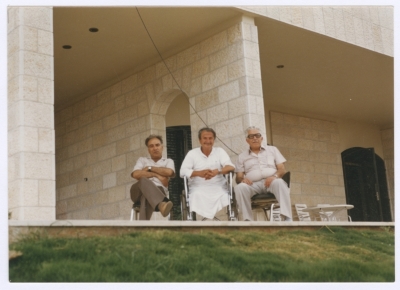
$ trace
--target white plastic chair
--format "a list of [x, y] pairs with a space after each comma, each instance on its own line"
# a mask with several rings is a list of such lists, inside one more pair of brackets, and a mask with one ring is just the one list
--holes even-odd
[[270, 213], [270, 221], [282, 221], [281, 215], [280, 212], [280, 208], [279, 204], [271, 204]]
[[295, 207], [298, 219], [300, 220], [298, 221], [311, 221], [311, 218], [309, 213], [308, 212], [304, 212], [303, 209], [307, 208], [307, 205], [305, 204], [295, 204]]
[[139, 201], [135, 203], [133, 203], [131, 211], [131, 214], [130, 221], [133, 221], [134, 216], [135, 218], [135, 220], [139, 220], [140, 206], [140, 201]]
[[[320, 211], [319, 213], [321, 221], [327, 221], [331, 220], [332, 221], [336, 221], [336, 217], [334, 217], [331, 219], [328, 218], [334, 213], [331, 211], [323, 212], [325, 211]], [[317, 204], [317, 207], [329, 206], [331, 204]]]

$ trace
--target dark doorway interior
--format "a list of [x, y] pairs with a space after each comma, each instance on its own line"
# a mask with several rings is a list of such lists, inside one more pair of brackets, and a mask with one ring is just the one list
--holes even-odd
[[347, 203], [355, 206], [349, 213], [353, 221], [392, 221], [392, 217], [390, 207], [390, 203], [388, 190], [385, 165], [383, 159], [376, 154], [373, 148], [369, 148], [353, 147], [342, 152], [342, 162]]
[[169, 185], [169, 192], [170, 200], [174, 203], [171, 213], [171, 220], [180, 220], [182, 219], [180, 202], [181, 204], [181, 194], [184, 187], [183, 183], [183, 179], [179, 177], [179, 173], [181, 165], [188, 151], [192, 149], [191, 132], [191, 126], [174, 126], [166, 128], [167, 148], [167, 156], [174, 160], [175, 167], [176, 177], [171, 179]]

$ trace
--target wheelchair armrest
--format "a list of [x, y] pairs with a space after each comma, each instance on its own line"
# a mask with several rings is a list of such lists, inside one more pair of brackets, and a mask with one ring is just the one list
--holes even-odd
[[234, 173], [235, 172], [231, 171], [225, 174], [224, 175], [224, 176], [227, 180], [228, 184], [232, 184], [233, 182], [233, 177]]

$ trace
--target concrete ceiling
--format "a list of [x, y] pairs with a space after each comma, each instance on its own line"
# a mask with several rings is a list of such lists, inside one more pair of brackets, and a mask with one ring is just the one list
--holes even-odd
[[[393, 126], [394, 118], [394, 83], [393, 58], [321, 35], [264, 17], [257, 17], [255, 23], [258, 27], [264, 98], [265, 106], [297, 110], [310, 114], [335, 117], [374, 124], [382, 128], [389, 128]], [[54, 26], [55, 86], [55, 110], [58, 111], [148, 66], [160, 61], [159, 56], [146, 32], [136, 9], [132, 7], [120, 8], [85, 8], [55, 7], [53, 16]], [[241, 17], [242, 11], [234, 8], [194, 8], [151, 8], [139, 7], [139, 11], [151, 36], [162, 56], [166, 58], [179, 52], [218, 32], [230, 26]], [[93, 27], [100, 29], [96, 34], [88, 31]], [[72, 49], [63, 49], [62, 45], [71, 45]], [[278, 69], [277, 65], [284, 65], [283, 69]]]

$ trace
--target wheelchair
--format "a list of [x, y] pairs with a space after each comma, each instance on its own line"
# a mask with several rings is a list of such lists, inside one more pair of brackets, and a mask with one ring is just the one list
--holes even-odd
[[[181, 196], [181, 204], [182, 220], [192, 221], [196, 220], [196, 213], [190, 210], [190, 194], [189, 190], [187, 177], [185, 175], [184, 180], [184, 189]], [[228, 172], [230, 173], [223, 176], [225, 177], [228, 189], [229, 203], [227, 207], [227, 215], [229, 221], [237, 221], [236, 202], [234, 197], [233, 186], [233, 172]]]

